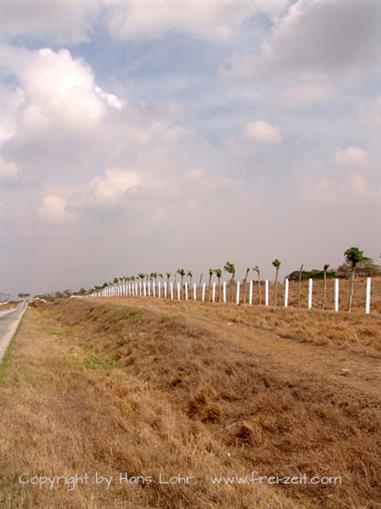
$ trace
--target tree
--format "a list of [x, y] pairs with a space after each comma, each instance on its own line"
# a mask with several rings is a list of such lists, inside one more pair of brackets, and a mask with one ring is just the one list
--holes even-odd
[[180, 276], [181, 280], [180, 285], [181, 283], [181, 289], [183, 286], [183, 279], [186, 273], [185, 269], [181, 268], [176, 271]]
[[211, 282], [214, 271], [215, 270], [211, 268], [210, 267], [208, 271], [209, 275], [208, 288], [208, 293], [209, 301], [211, 301]]
[[322, 305], [322, 309], [325, 309], [326, 302], [327, 286], [327, 272], [329, 268], [329, 264], [325, 264], [323, 267], [324, 276], [323, 277], [323, 294]]
[[246, 297], [247, 281], [248, 275], [250, 271], [250, 268], [247, 268], [246, 271], [243, 281], [243, 288], [244, 298], [244, 302], [246, 305], [247, 295]]
[[345, 258], [347, 263], [351, 266], [351, 276], [350, 293], [348, 311], [350, 312], [352, 307], [354, 288], [354, 282], [356, 266], [364, 260], [363, 251], [356, 247], [349, 247], [344, 253]]
[[214, 268], [214, 274], [215, 272], [218, 282], [218, 300], [220, 303], [221, 299], [221, 281], [222, 271], [220, 268], [216, 268], [215, 270]]
[[236, 271], [234, 263], [227, 261], [224, 267], [224, 270], [231, 275], [230, 284], [230, 299], [232, 302], [233, 298], [233, 289], [235, 273]]
[[169, 288], [170, 277], [171, 279], [171, 273], [167, 272], [166, 271], [167, 285]]
[[259, 266], [254, 266], [252, 270], [257, 273], [258, 281], [258, 288], [259, 300], [259, 304], [262, 304], [262, 295], [261, 278], [260, 270]]
[[275, 277], [274, 286], [275, 284], [275, 306], [277, 305], [278, 289], [278, 278], [279, 270], [281, 263], [279, 259], [274, 259], [272, 263], [276, 270]]
[[190, 287], [192, 283], [193, 273], [191, 270], [188, 270], [186, 275], [189, 277], [189, 281]]

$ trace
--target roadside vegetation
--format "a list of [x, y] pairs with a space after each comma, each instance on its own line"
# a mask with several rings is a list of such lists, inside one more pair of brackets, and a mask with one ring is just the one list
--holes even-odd
[[[319, 317], [328, 315], [321, 312], [295, 311], [286, 315], [286, 310], [229, 306], [194, 303], [193, 314], [183, 302], [178, 303], [136, 300], [136, 306], [121, 298], [112, 303], [74, 299], [38, 304], [27, 311], [9, 352], [6, 366], [0, 377], [1, 430], [0, 449], [0, 506], [5, 509], [42, 507], [99, 508], [127, 507], [136, 508], [248, 508], [376, 508], [380, 495], [380, 381], [375, 375], [379, 352], [380, 317], [340, 313], [328, 325]], [[53, 489], [19, 485], [19, 474], [62, 475], [97, 471], [110, 476], [125, 472], [134, 475], [170, 476], [179, 473], [194, 475], [198, 482], [192, 485], [123, 485], [116, 483], [110, 487], [86, 485], [71, 491], [64, 486]], [[248, 475], [253, 469], [262, 475], [329, 475], [342, 477], [341, 484], [329, 486], [293, 485], [212, 485], [210, 476]], [[368, 327], [372, 341], [363, 347], [361, 356], [346, 347], [346, 364], [342, 362], [343, 345], [337, 340], [339, 323], [343, 326], [343, 337], [354, 327], [361, 341], [361, 327]], [[327, 343], [302, 343], [293, 337], [294, 329], [302, 326], [323, 336], [332, 332], [335, 336]], [[351, 371], [343, 371], [350, 361]]]

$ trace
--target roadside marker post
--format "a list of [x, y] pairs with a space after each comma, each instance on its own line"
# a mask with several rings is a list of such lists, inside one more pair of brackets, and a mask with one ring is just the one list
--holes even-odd
[[153, 297], [156, 297], [156, 284], [155, 279], [152, 283]]
[[187, 302], [188, 298], [188, 283], [185, 283], [185, 299]]
[[366, 281], [366, 298], [365, 309], [365, 313], [368, 314], [370, 313], [370, 309], [371, 293], [371, 279], [369, 276]]
[[240, 281], [237, 281], [236, 296], [236, 304], [239, 305], [240, 301]]
[[268, 306], [269, 306], [269, 282], [266, 278], [265, 283], [265, 305]]
[[203, 283], [202, 288], [202, 302], [205, 302], [205, 291], [206, 285], [207, 284]]
[[212, 292], [212, 301], [214, 304], [215, 300], [216, 286], [216, 285], [215, 281], [214, 283], [213, 281]]
[[311, 277], [308, 281], [308, 309], [311, 309], [312, 307], [312, 297], [313, 281]]
[[161, 298], [161, 283], [159, 280], [158, 285], [158, 297]]
[[249, 305], [252, 305], [253, 301], [253, 281], [251, 280], [249, 284]]
[[146, 297], [147, 295], [147, 288], [146, 281], [143, 281], [143, 296]]
[[181, 296], [181, 291], [180, 284], [178, 281], [177, 286], [177, 299], [180, 300]]
[[148, 281], [147, 286], [148, 292], [148, 296], [152, 295], [151, 294], [151, 283], [152, 282]]
[[284, 303], [284, 307], [287, 308], [288, 306], [289, 287], [289, 281], [287, 278], [285, 281], [285, 286]]
[[168, 297], [168, 293], [167, 282], [166, 280], [164, 283], [164, 297], [166, 298]]
[[226, 281], [223, 281], [223, 301], [226, 305]]
[[196, 283], [193, 283], [193, 297], [195, 301], [197, 298], [197, 290]]
[[174, 298], [173, 283], [171, 280], [170, 285], [170, 295], [172, 301]]
[[339, 310], [339, 279], [335, 279], [334, 294], [334, 308], [335, 312], [338, 312]]

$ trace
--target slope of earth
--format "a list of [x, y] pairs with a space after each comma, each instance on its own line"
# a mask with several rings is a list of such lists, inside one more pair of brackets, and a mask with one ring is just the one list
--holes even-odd
[[[289, 322], [278, 324], [268, 308], [258, 319], [252, 310], [230, 306], [205, 306], [142, 300], [112, 299], [105, 301], [71, 299], [29, 310], [7, 356], [0, 377], [1, 430], [0, 446], [1, 468], [0, 481], [2, 508], [48, 507], [99, 508], [127, 507], [200, 508], [376, 508], [381, 501], [380, 484], [380, 401], [379, 351], [375, 317], [365, 324], [372, 332], [368, 345], [353, 341], [303, 342], [301, 337], [293, 337], [296, 325]], [[87, 471], [92, 477], [96, 471], [114, 477], [115, 481], [108, 491], [104, 486], [80, 485], [71, 491], [62, 484], [51, 489], [19, 484], [19, 474], [67, 475]], [[214, 480], [220, 476], [249, 476], [254, 469], [259, 475], [340, 476], [342, 482], [331, 484], [272, 484]], [[153, 483], [124, 484], [117, 481], [119, 472], [152, 477]], [[160, 472], [165, 478], [178, 473], [194, 476], [189, 484], [159, 484]], [[306, 326], [322, 333], [331, 331], [317, 320]], [[336, 315], [331, 325], [342, 323]], [[345, 323], [348, 331], [357, 325]]]

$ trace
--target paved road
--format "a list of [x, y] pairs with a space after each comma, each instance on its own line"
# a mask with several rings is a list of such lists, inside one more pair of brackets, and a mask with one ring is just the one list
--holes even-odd
[[18, 324], [22, 317], [27, 307], [27, 303], [28, 302], [24, 301], [17, 305], [15, 309], [10, 310], [6, 311], [0, 311], [0, 363], [10, 342], [17, 328]]

